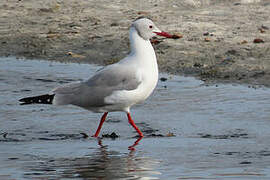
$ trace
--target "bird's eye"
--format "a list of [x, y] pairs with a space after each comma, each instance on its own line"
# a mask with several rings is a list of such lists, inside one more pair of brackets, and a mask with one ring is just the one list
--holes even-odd
[[154, 27], [151, 25], [148, 27], [151, 29]]

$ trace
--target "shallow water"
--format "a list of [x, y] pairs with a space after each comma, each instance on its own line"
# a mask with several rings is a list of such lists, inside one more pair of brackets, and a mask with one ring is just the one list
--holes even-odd
[[183, 77], [160, 74], [169, 80], [160, 83], [153, 94], [145, 103], [133, 107], [132, 112], [133, 119], [146, 136], [132, 149], [127, 148], [136, 141], [136, 134], [130, 126], [124, 113], [110, 113], [102, 129], [101, 134], [110, 134], [114, 132], [121, 137], [115, 139], [107, 138], [98, 139], [92, 138], [86, 138], [80, 133], [94, 134], [101, 114], [97, 114], [72, 106], [64, 106], [36, 105], [20, 106], [17, 100], [23, 97], [46, 93], [61, 84], [86, 79], [101, 67], [85, 64], [78, 64], [72, 63], [66, 64], [54, 62], [27, 60], [17, 60], [13, 58], [0, 58], [0, 135], [0, 179], [92, 179], [234, 179], [270, 179], [270, 173], [270, 100], [270, 88], [251, 88], [241, 85], [221, 84], [206, 86], [203, 82], [190, 77]]

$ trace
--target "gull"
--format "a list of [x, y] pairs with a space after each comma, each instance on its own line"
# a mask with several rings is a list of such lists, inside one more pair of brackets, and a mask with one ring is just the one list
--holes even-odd
[[150, 41], [151, 38], [157, 35], [168, 38], [172, 38], [171, 34], [161, 31], [150, 19], [144, 18], [139, 18], [132, 23], [129, 31], [130, 45], [131, 50], [127, 57], [124, 58], [117, 63], [106, 66], [99, 70], [91, 77], [87, 80], [81, 82], [69, 83], [54, 89], [48, 94], [24, 98], [20, 99], [21, 105], [32, 104], [42, 104], [65, 105], [69, 104], [81, 107], [90, 111], [99, 113], [103, 113], [98, 127], [93, 137], [98, 137], [103, 124], [108, 114], [108, 112], [121, 111], [126, 113], [129, 122], [137, 132], [140, 137], [143, 137], [143, 134], [131, 118], [130, 109], [135, 104], [142, 102], [147, 99], [156, 87], [158, 80], [158, 65], [154, 49]]

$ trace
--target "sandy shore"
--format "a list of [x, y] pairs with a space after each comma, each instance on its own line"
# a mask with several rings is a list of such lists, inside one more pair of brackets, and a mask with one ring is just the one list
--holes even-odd
[[169, 73], [199, 76], [202, 80], [259, 84], [269, 86], [270, 70], [270, 21], [269, 17], [270, 7], [270, 2], [266, 0], [191, 0], [175, 1], [171, 0], [131, 1], [114, 1], [104, 0], [98, 1], [86, 0], [3, 0], [0, 3], [0, 56], [12, 56], [63, 61], [94, 63], [105, 65], [118, 61], [128, 53], [128, 29], [131, 22], [139, 16], [151, 17], [162, 30], [183, 35], [182, 39], [161, 39], [159, 44], [154, 45], [158, 58], [160, 69]]

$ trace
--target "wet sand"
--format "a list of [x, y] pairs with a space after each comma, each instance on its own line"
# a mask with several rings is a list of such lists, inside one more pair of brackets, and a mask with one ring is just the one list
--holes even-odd
[[114, 139], [108, 138], [85, 138], [82, 133], [90, 135], [94, 133], [98, 124], [101, 114], [97, 114], [72, 106], [29, 105], [20, 107], [18, 100], [23, 97], [46, 93], [60, 84], [86, 79], [100, 67], [87, 64], [67, 63], [59, 63], [47, 61], [23, 60], [17, 60], [13, 57], [0, 59], [0, 99], [1, 103], [0, 110], [0, 180], [21, 179], [159, 179], [232, 179], [256, 179], [261, 180], [270, 178], [269, 166], [270, 162], [270, 135], [269, 128], [270, 106], [269, 102], [270, 92], [269, 88], [254, 86], [244, 86], [236, 84], [216, 84], [210, 86], [201, 81], [191, 77], [182, 77], [165, 74], [159, 74], [162, 78], [153, 94], [145, 103], [135, 106], [132, 110], [132, 115], [136, 123], [146, 136], [133, 149], [127, 148], [137, 142], [136, 134], [130, 126], [124, 113], [110, 113], [100, 135], [115, 133], [120, 137]]
[[112, 1], [104, 0], [98, 1], [68, 0], [64, 1], [48, 0], [1, 0], [0, 5], [0, 56], [12, 56], [68, 62], [75, 62], [94, 63], [102, 65], [116, 62], [128, 53], [128, 28], [133, 20], [140, 16], [146, 16], [152, 18], [161, 29], [169, 32], [182, 34], [183, 38], [175, 40], [171, 39], [159, 39], [161, 42], [155, 46], [160, 68], [163, 72], [196, 76], [205, 81], [233, 82], [265, 85], [269, 87], [270, 67], [270, 29], [270, 22], [269, 18], [270, 4], [268, 0], [193, 0], [175, 1], [171, 0], [135, 1]]

